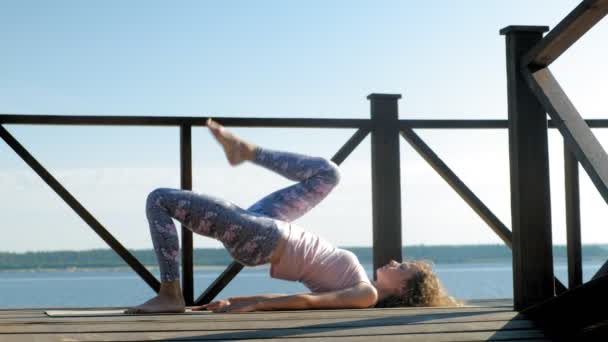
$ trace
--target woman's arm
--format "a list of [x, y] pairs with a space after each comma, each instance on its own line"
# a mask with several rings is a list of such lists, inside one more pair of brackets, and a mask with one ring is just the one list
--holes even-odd
[[321, 293], [307, 293], [281, 296], [270, 298], [265, 298], [249, 303], [244, 302], [226, 307], [226, 312], [240, 312], [257, 311], [280, 310], [322, 309], [359, 308], [366, 308], [375, 304], [377, 300], [377, 291], [373, 286], [367, 283], [360, 283], [352, 287], [337, 291]]
[[208, 310], [216, 312], [222, 312], [229, 307], [237, 304], [241, 306], [258, 303], [258, 302], [263, 300], [285, 296], [285, 294], [259, 294], [261, 295], [247, 296], [235, 297], [231, 297], [211, 302], [207, 304], [192, 307], [191, 310], [193, 311]]
[[248, 302], [252, 303], [273, 298], [288, 296], [285, 294], [259, 294], [261, 295], [248, 296], [234, 297], [230, 297], [226, 299], [235, 305], [237, 303]]

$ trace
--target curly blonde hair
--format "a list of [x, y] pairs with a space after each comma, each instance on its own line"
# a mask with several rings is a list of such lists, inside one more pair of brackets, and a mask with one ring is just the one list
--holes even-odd
[[390, 296], [378, 302], [374, 307], [395, 307], [412, 306], [416, 307], [427, 306], [462, 306], [463, 303], [448, 295], [443, 285], [433, 270], [432, 261], [420, 260], [410, 261], [418, 271], [402, 285], [402, 295], [398, 296]]

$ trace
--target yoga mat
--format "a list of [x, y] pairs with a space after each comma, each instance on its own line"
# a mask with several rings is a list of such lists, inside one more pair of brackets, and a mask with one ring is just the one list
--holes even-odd
[[185, 313], [166, 313], [144, 314], [126, 314], [122, 312], [127, 309], [126, 307], [122, 309], [112, 309], [90, 310], [83, 309], [49, 310], [45, 311], [46, 314], [51, 317], [64, 317], [87, 316], [123, 316], [146, 315], [167, 315], [202, 314], [207, 314], [211, 311], [192, 311], [191, 309], [187, 308]]

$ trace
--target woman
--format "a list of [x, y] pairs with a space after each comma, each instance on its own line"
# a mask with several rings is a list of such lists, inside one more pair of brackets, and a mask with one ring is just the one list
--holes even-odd
[[336, 164], [323, 158], [261, 148], [237, 137], [209, 118], [206, 126], [222, 146], [230, 165], [235, 166], [246, 161], [262, 166], [298, 183], [272, 193], [245, 210], [231, 203], [218, 198], [185, 190], [164, 188], [155, 189], [147, 198], [146, 213], [161, 275], [161, 288], [157, 296], [140, 305], [127, 309], [123, 313], [185, 312], [185, 304], [180, 287], [179, 266], [179, 245], [177, 232], [172, 217], [194, 232], [221, 241], [233, 258], [247, 267], [270, 263], [270, 277], [301, 282], [313, 292], [293, 295], [273, 294], [231, 298], [193, 307], [192, 310], [210, 310], [216, 312], [242, 312], [268, 310], [360, 308], [411, 305], [457, 305], [458, 303], [446, 294], [437, 277], [433, 274], [429, 264], [421, 261], [399, 263], [394, 261], [376, 270], [377, 281], [370, 281], [356, 256], [349, 251], [334, 247], [323, 239], [290, 222], [298, 218], [318, 204], [339, 182], [340, 172]]

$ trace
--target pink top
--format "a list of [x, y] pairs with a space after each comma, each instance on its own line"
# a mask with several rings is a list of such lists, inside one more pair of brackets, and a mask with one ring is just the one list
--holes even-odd
[[355, 254], [349, 251], [335, 247], [325, 240], [312, 233], [305, 231], [299, 226], [281, 221], [283, 225], [282, 230], [289, 234], [283, 254], [277, 264], [271, 264], [269, 275], [273, 278], [301, 282], [313, 292], [326, 292], [344, 289], [361, 282], [371, 283], [364, 269]]

